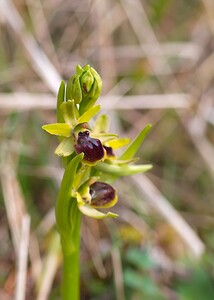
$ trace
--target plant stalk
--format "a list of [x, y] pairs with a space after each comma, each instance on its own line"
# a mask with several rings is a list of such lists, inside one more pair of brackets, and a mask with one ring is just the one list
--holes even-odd
[[68, 250], [66, 244], [62, 243], [63, 257], [63, 263], [62, 286], [62, 300], [79, 300], [80, 296], [80, 290], [79, 286], [80, 276], [79, 263], [80, 241], [80, 236], [81, 218], [81, 214], [77, 206], [76, 202], [75, 200], [75, 205], [72, 206], [72, 214], [76, 213], [75, 224], [71, 238], [71, 242], [73, 246], [74, 246], [72, 251]]

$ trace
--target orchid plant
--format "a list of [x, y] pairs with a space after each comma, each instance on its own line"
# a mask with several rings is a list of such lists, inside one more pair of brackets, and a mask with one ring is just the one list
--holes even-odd
[[[63, 80], [59, 89], [57, 101], [57, 123], [44, 125], [42, 128], [50, 134], [58, 136], [59, 144], [55, 150], [55, 154], [62, 157], [65, 169], [56, 203], [55, 211], [57, 228], [60, 235], [63, 257], [62, 296], [62, 300], [79, 300], [79, 259], [81, 215], [83, 214], [89, 217], [100, 219], [109, 217], [116, 218], [117, 214], [110, 212], [105, 213], [101, 209], [108, 209], [112, 207], [117, 203], [118, 199], [117, 191], [112, 185], [113, 181], [120, 177], [147, 171], [153, 166], [149, 165], [138, 165], [132, 164], [138, 160], [134, 156], [152, 126], [148, 124], [131, 143], [128, 138], [120, 138], [115, 134], [109, 132], [109, 121], [107, 116], [102, 114], [98, 116], [91, 126], [89, 122], [100, 110], [100, 105], [95, 104], [101, 93], [102, 87], [102, 81], [99, 75], [93, 68], [88, 65], [80, 68], [79, 64], [76, 68], [76, 72], [68, 81], [66, 86]], [[115, 153], [116, 149], [127, 146], [121, 157], [117, 157]]]

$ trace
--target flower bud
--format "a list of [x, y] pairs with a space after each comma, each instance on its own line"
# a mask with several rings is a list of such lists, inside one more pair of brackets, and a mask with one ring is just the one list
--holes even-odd
[[81, 76], [80, 77], [80, 83], [82, 91], [82, 100], [80, 104], [80, 112], [81, 114], [88, 110], [88, 109], [94, 105], [101, 93], [102, 87], [102, 81], [99, 75], [93, 68], [88, 65], [82, 68], [83, 72]]
[[83, 113], [91, 107], [92, 107], [98, 98], [101, 92], [102, 88], [102, 81], [98, 73], [89, 65], [87, 65], [82, 68], [78, 65], [76, 69], [76, 74], [72, 76], [68, 82], [67, 86], [66, 95], [67, 100], [72, 100], [73, 99], [75, 100], [75, 104], [80, 104], [80, 111], [81, 115]]
[[93, 165], [100, 161], [104, 158], [104, 153], [105, 155], [104, 149], [100, 140], [95, 138], [91, 138], [87, 129], [86, 131], [80, 132], [78, 133], [78, 137], [76, 142], [74, 146], [75, 150], [77, 154], [84, 153], [84, 157], [83, 161], [87, 164], [89, 165]]
[[117, 197], [116, 190], [110, 185], [106, 183], [97, 181], [90, 185], [90, 187], [89, 192], [91, 196], [91, 201], [90, 205], [97, 208], [105, 208], [112, 207], [117, 201]]

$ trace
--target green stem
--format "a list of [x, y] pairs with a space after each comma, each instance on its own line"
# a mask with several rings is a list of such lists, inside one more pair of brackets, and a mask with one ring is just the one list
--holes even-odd
[[79, 300], [80, 296], [79, 295], [79, 280], [80, 276], [79, 263], [80, 238], [81, 216], [81, 214], [77, 206], [76, 201], [74, 201], [75, 205], [72, 206], [72, 215], [75, 214], [75, 224], [71, 238], [71, 244], [74, 246], [72, 251], [70, 251], [70, 246], [68, 246], [67, 242], [65, 243], [62, 242], [63, 256], [63, 265], [62, 288], [62, 300]]

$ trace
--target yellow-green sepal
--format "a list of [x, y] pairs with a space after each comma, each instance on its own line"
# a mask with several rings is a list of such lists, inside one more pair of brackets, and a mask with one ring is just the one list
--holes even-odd
[[62, 157], [66, 157], [70, 155], [74, 152], [74, 142], [72, 137], [68, 137], [70, 138], [64, 138], [60, 143], [56, 149], [55, 152], [55, 154]]
[[42, 130], [43, 129], [49, 133], [53, 135], [67, 137], [71, 136], [71, 132], [72, 128], [70, 124], [66, 123], [55, 123], [53, 124], [49, 124], [42, 126]]

